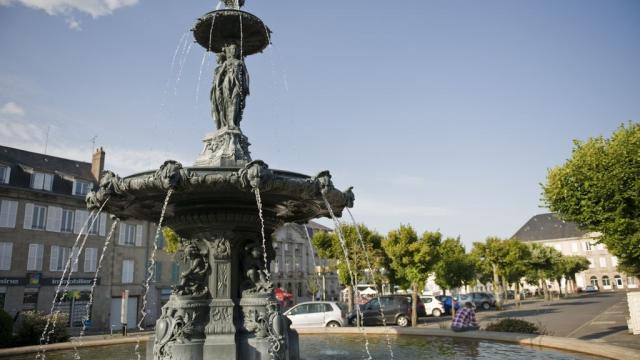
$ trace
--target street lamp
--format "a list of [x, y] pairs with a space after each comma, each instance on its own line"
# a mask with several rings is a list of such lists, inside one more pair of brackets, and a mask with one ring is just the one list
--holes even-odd
[[326, 286], [325, 275], [328, 271], [328, 267], [324, 266], [316, 266], [315, 268], [316, 272], [322, 279], [322, 300], [326, 302]]

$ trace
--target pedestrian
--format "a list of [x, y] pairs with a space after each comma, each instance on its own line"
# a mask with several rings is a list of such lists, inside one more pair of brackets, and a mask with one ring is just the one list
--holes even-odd
[[464, 307], [457, 312], [452, 322], [451, 327], [453, 331], [457, 332], [474, 330], [478, 330], [479, 327], [476, 321], [475, 314], [474, 305], [470, 302], [464, 303]]

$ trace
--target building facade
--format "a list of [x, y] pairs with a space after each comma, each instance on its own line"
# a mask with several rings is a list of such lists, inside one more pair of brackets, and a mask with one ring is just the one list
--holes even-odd
[[[595, 285], [601, 290], [632, 289], [638, 288], [640, 281], [637, 277], [629, 276], [617, 270], [618, 263], [617, 258], [609, 253], [605, 245], [597, 243], [598, 234], [586, 232], [579, 229], [575, 223], [562, 221], [554, 214], [548, 213], [534, 216], [515, 233], [513, 238], [526, 242], [536, 242], [556, 249], [564, 255], [578, 255], [586, 257], [590, 263], [589, 269], [576, 275], [576, 286], [583, 288], [587, 285]], [[560, 286], [565, 287], [565, 281]]]
[[[93, 304], [90, 309], [91, 328], [97, 330], [121, 327], [120, 312], [123, 293], [128, 290], [128, 303], [127, 326], [132, 329], [139, 322], [149, 257], [152, 250], [156, 232], [156, 224], [132, 220], [117, 222], [107, 214], [87, 211], [84, 199], [86, 194], [96, 186], [104, 166], [105, 153], [101, 148], [95, 152], [91, 163], [72, 160], [0, 146], [0, 307], [13, 316], [18, 312], [36, 310], [49, 313], [67, 263], [71, 264], [72, 274], [61, 288], [65, 296], [57, 302], [56, 309], [69, 314], [71, 327], [81, 326], [100, 258], [104, 256], [93, 294]], [[170, 286], [178, 276], [178, 269], [169, 255], [159, 250], [157, 256], [156, 273], [148, 293], [147, 316], [143, 325], [153, 324], [163, 302], [168, 297]], [[107, 235], [113, 231], [110, 243], [103, 255]]]
[[[323, 282], [325, 286], [325, 296], [327, 300], [337, 300], [340, 295], [340, 286], [337, 274], [329, 266], [328, 260], [319, 258], [310, 243], [310, 239], [316, 231], [330, 231], [330, 229], [314, 222], [303, 225], [290, 223], [284, 225], [275, 231], [273, 235], [273, 244], [276, 254], [271, 264], [272, 279], [276, 288], [280, 288], [293, 295], [294, 303], [311, 300], [314, 295], [309, 288], [309, 282], [319, 280], [319, 293], [314, 294], [317, 298], [321, 298]], [[318, 276], [317, 270], [318, 265], [327, 271]], [[320, 280], [324, 275], [324, 281]]]

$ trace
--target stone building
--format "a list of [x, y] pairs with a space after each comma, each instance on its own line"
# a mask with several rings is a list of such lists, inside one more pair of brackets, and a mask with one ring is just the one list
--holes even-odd
[[[276, 288], [280, 288], [292, 294], [294, 298], [294, 303], [311, 300], [313, 296], [309, 290], [308, 281], [314, 281], [317, 275], [315, 266], [321, 266], [325, 268], [329, 265], [328, 260], [319, 258], [311, 246], [309, 239], [316, 231], [331, 231], [331, 229], [314, 222], [303, 225], [290, 223], [286, 224], [275, 231], [273, 237], [273, 242], [276, 255], [271, 264], [272, 279]], [[330, 271], [324, 274], [327, 300], [339, 299], [340, 288], [337, 273]], [[315, 296], [321, 298], [322, 285], [320, 283], [320, 293]]]
[[[84, 196], [95, 186], [104, 167], [105, 153], [101, 148], [95, 152], [91, 163], [67, 159], [0, 146], [0, 307], [13, 316], [19, 311], [32, 310], [50, 312], [55, 292], [70, 256], [78, 262], [71, 261], [73, 270], [66, 296], [57, 308], [70, 314], [71, 326], [81, 326], [93, 280], [107, 235], [113, 229], [114, 235], [104, 257], [94, 293], [94, 301], [91, 310], [91, 329], [102, 330], [120, 327], [120, 306], [123, 290], [129, 290], [127, 327], [134, 328], [140, 317], [148, 261], [155, 237], [156, 225], [147, 222], [128, 220], [111, 229], [114, 222], [107, 213], [92, 216], [85, 206]], [[168, 255], [160, 251], [156, 267], [157, 273], [148, 295], [148, 315], [144, 325], [153, 324], [164, 299], [168, 298], [171, 283], [177, 282], [178, 268]], [[80, 244], [86, 240], [83, 251], [71, 253], [77, 238]]]
[[[554, 214], [548, 213], [534, 216], [519, 229], [512, 237], [525, 242], [535, 242], [552, 247], [559, 251], [564, 255], [577, 255], [584, 256], [591, 262], [590, 269], [576, 275], [576, 285], [582, 288], [588, 284], [596, 285], [601, 290], [624, 289], [634, 289], [638, 287], [640, 279], [625, 274], [617, 270], [618, 259], [609, 253], [605, 245], [596, 243], [599, 234], [586, 232], [579, 229], [575, 223], [562, 221]], [[561, 286], [565, 287], [564, 280]]]

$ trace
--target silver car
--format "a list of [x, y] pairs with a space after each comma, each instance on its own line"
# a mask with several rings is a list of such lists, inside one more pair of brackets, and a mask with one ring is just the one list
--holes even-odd
[[340, 327], [345, 325], [345, 312], [340, 308], [336, 302], [324, 301], [318, 301], [316, 302], [306, 302], [298, 304], [285, 312], [284, 315], [288, 317], [291, 320], [293, 328], [310, 327]]

